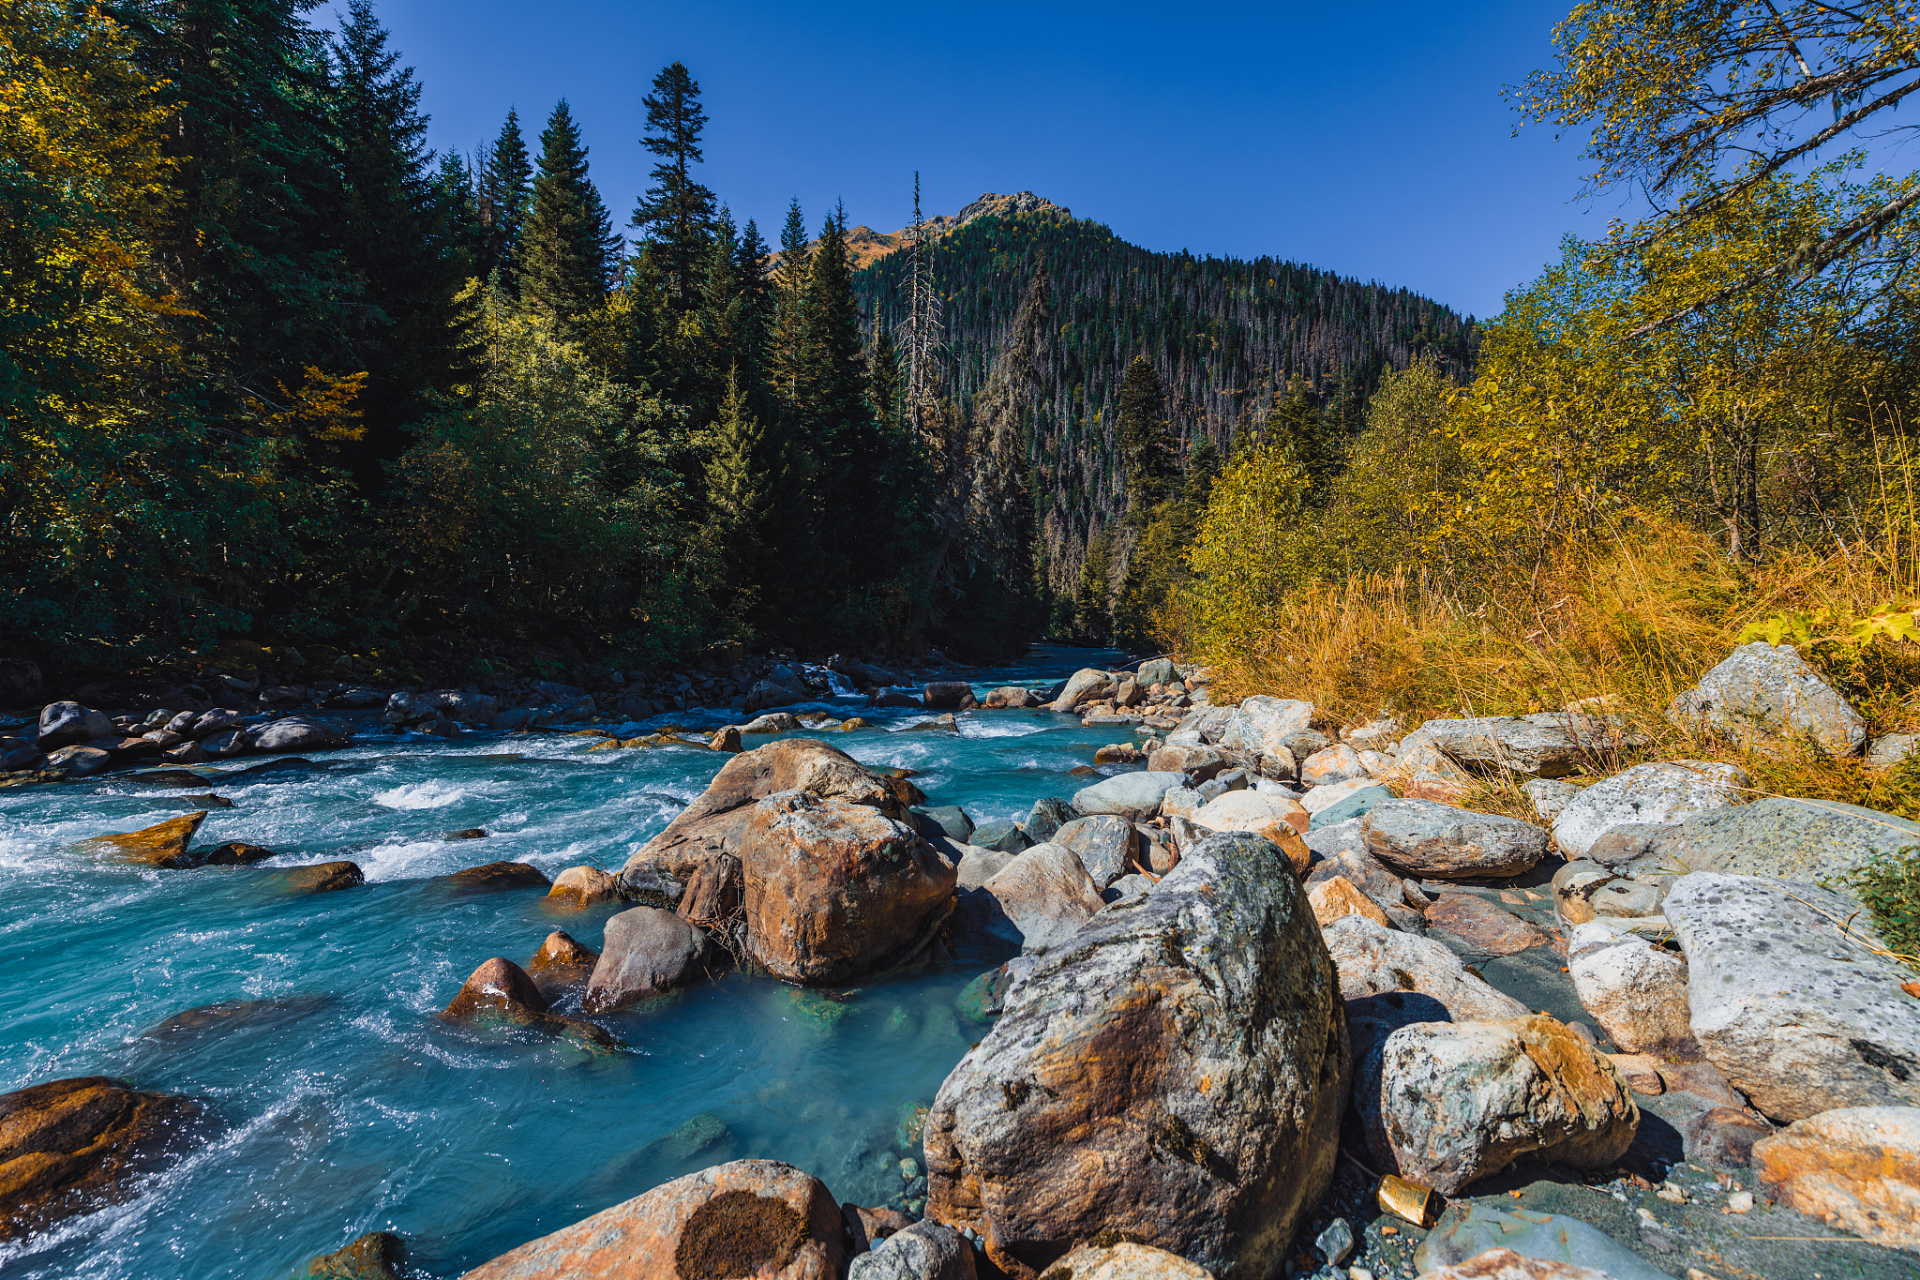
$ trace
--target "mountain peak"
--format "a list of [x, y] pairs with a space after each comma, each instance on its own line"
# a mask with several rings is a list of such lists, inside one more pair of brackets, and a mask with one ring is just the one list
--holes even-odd
[[[954, 231], [980, 218], [1016, 214], [1043, 214], [1069, 221], [1072, 217], [1070, 210], [1030, 191], [1022, 191], [1013, 194], [984, 193], [976, 200], [964, 206], [957, 215], [934, 214], [925, 221], [930, 236], [937, 237]], [[858, 270], [904, 246], [909, 228], [884, 233], [863, 224], [851, 227], [845, 235], [851, 266]], [[780, 260], [777, 251], [769, 258], [769, 270]], [[817, 238], [810, 245], [817, 246]]]

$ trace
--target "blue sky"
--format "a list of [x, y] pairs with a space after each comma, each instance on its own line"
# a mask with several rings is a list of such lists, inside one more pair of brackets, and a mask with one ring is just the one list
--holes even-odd
[[984, 191], [1034, 190], [1148, 248], [1245, 257], [1265, 253], [1413, 289], [1483, 318], [1499, 311], [1503, 293], [1539, 272], [1567, 232], [1596, 237], [1620, 204], [1580, 202], [1580, 144], [1529, 126], [1518, 139], [1499, 91], [1548, 61], [1551, 29], [1569, 3], [1162, 5], [1107, 4], [829, 5], [468, 0], [376, 0], [378, 14], [423, 82], [433, 147], [468, 152], [496, 132], [509, 104], [519, 108], [531, 146], [555, 99], [567, 97], [590, 145], [592, 173], [618, 223], [629, 215], [652, 160], [638, 145], [650, 77], [670, 60], [684, 60], [700, 84], [709, 115], [704, 181], [774, 240], [789, 197], [798, 194], [812, 229], [837, 198], [852, 221], [891, 231], [909, 219], [912, 171], [921, 171], [926, 211], [951, 213]]

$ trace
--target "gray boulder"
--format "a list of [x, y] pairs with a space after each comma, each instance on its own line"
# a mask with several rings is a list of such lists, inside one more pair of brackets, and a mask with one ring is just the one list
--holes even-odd
[[1514, 818], [1470, 812], [1430, 800], [1391, 800], [1375, 804], [1360, 821], [1369, 854], [1404, 875], [1445, 879], [1520, 875], [1546, 855], [1548, 837], [1545, 830]]
[[348, 745], [347, 737], [331, 725], [297, 716], [272, 721], [257, 728], [250, 735], [251, 745], [255, 750], [268, 753], [279, 753], [336, 749]]
[[951, 1228], [929, 1220], [921, 1220], [883, 1239], [870, 1251], [853, 1257], [847, 1272], [847, 1280], [974, 1280], [976, 1273], [971, 1242]]
[[1568, 943], [1568, 970], [1582, 1006], [1624, 1052], [1654, 1054], [1666, 1061], [1699, 1061], [1701, 1051], [1691, 1032], [1687, 964], [1683, 957], [1631, 932], [1622, 932], [1598, 921], [1577, 927]]
[[1104, 904], [1100, 892], [1074, 852], [1059, 844], [1047, 843], [1014, 856], [976, 889], [961, 891], [958, 907], [947, 930], [957, 946], [983, 954], [1043, 953], [1066, 943]]
[[1018, 824], [1010, 821], [1000, 821], [984, 824], [975, 828], [968, 842], [981, 847], [1009, 853], [1017, 853], [1031, 846], [1032, 842]]
[[1380, 804], [1392, 801], [1394, 797], [1390, 789], [1383, 784], [1359, 785], [1348, 794], [1312, 813], [1310, 830], [1337, 826], [1363, 818]]
[[1064, 825], [1083, 815], [1064, 799], [1057, 797], [1046, 797], [1035, 802], [1024, 825], [1027, 835], [1036, 843], [1048, 841]]
[[1579, 784], [1556, 779], [1534, 778], [1523, 784], [1523, 789], [1532, 802], [1536, 817], [1540, 822], [1550, 825], [1582, 789]]
[[1875, 858], [1892, 855], [1909, 846], [1920, 845], [1920, 823], [1873, 810], [1833, 801], [1770, 797], [1744, 805], [1696, 814], [1679, 824], [1652, 833], [1646, 852], [1678, 867], [1823, 882], [1840, 879]]
[[1142, 663], [1137, 670], [1137, 681], [1143, 687], [1174, 682], [1177, 678], [1177, 672], [1173, 660], [1166, 658], [1157, 658]]
[[113, 735], [115, 731], [112, 721], [105, 713], [84, 706], [75, 701], [60, 701], [44, 705], [39, 714], [35, 744], [41, 752], [50, 752], [58, 748], [91, 741]]
[[1916, 745], [1920, 743], [1920, 735], [1910, 734], [1889, 734], [1873, 740], [1867, 749], [1866, 762], [1869, 768], [1880, 770], [1892, 768], [1907, 759], [1914, 752]]
[[1575, 713], [1541, 713], [1518, 717], [1495, 717], [1431, 720], [1421, 726], [1429, 740], [1456, 763], [1475, 772], [1553, 778], [1578, 772], [1584, 762], [1610, 742], [1616, 732], [1605, 722]]
[[1096, 700], [1111, 690], [1113, 682], [1109, 673], [1095, 669], [1082, 669], [1069, 678], [1059, 695], [1051, 702], [1051, 710], [1062, 713], [1071, 712], [1083, 703]]
[[1097, 888], [1103, 890], [1129, 871], [1129, 863], [1139, 858], [1139, 835], [1133, 824], [1125, 819], [1110, 815], [1095, 815], [1067, 823], [1054, 835], [1053, 840], [1076, 854]]
[[1397, 1028], [1420, 1022], [1499, 1021], [1525, 1017], [1529, 1010], [1467, 969], [1453, 951], [1437, 941], [1386, 928], [1356, 913], [1335, 920], [1322, 930], [1326, 947], [1335, 964], [1356, 1056], [1362, 1054]]
[[71, 745], [57, 748], [46, 754], [45, 768], [71, 776], [86, 776], [105, 770], [112, 760], [108, 751], [85, 745]]
[[1371, 775], [1357, 750], [1345, 744], [1334, 744], [1320, 749], [1300, 759], [1297, 773], [1302, 784], [1315, 787], [1344, 782], [1369, 779]]
[[1073, 796], [1073, 807], [1085, 816], [1108, 814], [1134, 821], [1143, 821], [1156, 815], [1164, 795], [1169, 789], [1183, 785], [1183, 775], [1177, 772], [1140, 771], [1120, 774], [1081, 790]]
[[1309, 728], [1314, 712], [1312, 703], [1264, 696], [1246, 698], [1227, 718], [1219, 738], [1221, 745], [1251, 757], [1286, 754], [1288, 759], [1292, 758], [1286, 743], [1289, 737]]
[[1007, 994], [1002, 1016], [946, 1078], [925, 1124], [929, 1218], [977, 1234], [994, 1265], [1016, 1275], [1039, 1269], [1077, 1243], [1108, 1235], [1171, 1251], [1223, 1277], [1267, 1277], [1281, 1271], [1294, 1236], [1331, 1182], [1346, 1091], [1347, 1054], [1335, 975], [1308, 904], [1279, 849], [1259, 837], [1232, 833], [1202, 840], [1151, 893], [1115, 903], [1090, 921], [1068, 946], [1034, 962]]
[[[917, 809], [912, 812], [926, 821], [922, 823], [923, 835], [944, 834], [950, 838], [964, 843], [970, 841], [975, 825], [959, 806], [947, 805]], [[926, 830], [926, 823], [931, 823], [936, 831]]]
[[1615, 828], [1631, 824], [1673, 824], [1706, 810], [1727, 808], [1739, 802], [1743, 789], [1751, 785], [1749, 777], [1735, 766], [1717, 762], [1684, 761], [1638, 765], [1588, 787], [1572, 798], [1553, 821], [1552, 834], [1554, 843], [1569, 859], [1582, 858], [1603, 835]]
[[1920, 1105], [1920, 1002], [1900, 989], [1913, 975], [1886, 955], [1883, 941], [1864, 923], [1858, 902], [1802, 882], [1703, 872], [1682, 877], [1666, 898], [1665, 912], [1688, 957], [1691, 1029], [1707, 1057], [1763, 1114], [1790, 1122], [1839, 1107]]
[[929, 842], [957, 867], [956, 887], [961, 890], [977, 889], [1012, 862], [1018, 854], [949, 840], [943, 837], [933, 839]]
[[1739, 648], [1704, 675], [1696, 688], [1678, 694], [1668, 709], [1668, 718], [1679, 727], [1714, 731], [1744, 743], [1795, 742], [1810, 738], [1831, 756], [1859, 755], [1866, 742], [1865, 722], [1858, 712], [1813, 669], [1793, 646], [1758, 641]]
[[[1507, 1209], [1483, 1200], [1463, 1200], [1448, 1207], [1414, 1254], [1414, 1264], [1421, 1275], [1466, 1261], [1494, 1249], [1506, 1249], [1520, 1256], [1565, 1268], [1579, 1268], [1578, 1280], [1597, 1272], [1611, 1280], [1673, 1280], [1672, 1274], [1646, 1261], [1604, 1231], [1577, 1218], [1534, 1211], [1515, 1205]], [[1543, 1270], [1533, 1275], [1575, 1278], [1567, 1272]]]
[[18, 738], [9, 736], [0, 738], [0, 772], [26, 769], [39, 760], [41, 753], [37, 745]]
[[595, 964], [581, 1002], [589, 1013], [612, 1011], [667, 992], [694, 978], [708, 949], [706, 937], [671, 911], [643, 906], [616, 913], [605, 924], [603, 948]]

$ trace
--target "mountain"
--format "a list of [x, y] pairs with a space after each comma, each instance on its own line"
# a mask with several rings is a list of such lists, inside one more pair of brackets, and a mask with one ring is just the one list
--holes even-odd
[[[961, 209], [957, 215], [932, 215], [925, 224], [931, 237], [941, 237], [984, 217], [1014, 214], [1031, 214], [1071, 219], [1069, 210], [1029, 191], [1010, 194], [987, 193]], [[852, 266], [858, 271], [906, 244], [906, 228], [884, 233], [863, 224], [850, 228], [845, 235]], [[781, 255], [776, 251], [769, 258], [769, 270], [778, 263]], [[816, 238], [808, 247], [818, 247]]]
[[[1151, 359], [1165, 389], [1169, 424], [1183, 458], [1203, 434], [1224, 454], [1237, 434], [1265, 422], [1278, 398], [1300, 389], [1335, 431], [1358, 431], [1365, 402], [1383, 373], [1431, 351], [1463, 377], [1478, 343], [1474, 321], [1413, 292], [1269, 257], [1246, 260], [1149, 251], [1028, 191], [1011, 196], [987, 194], [953, 218], [936, 220], [940, 233], [929, 249], [930, 275], [944, 303], [946, 388], [966, 412], [986, 386], [1028, 288], [1043, 265], [1050, 279], [1050, 312], [1035, 332], [1025, 440], [1035, 517], [1049, 595], [1070, 598], [1091, 540], [1124, 512], [1124, 480], [1114, 439], [1119, 391], [1126, 369], [1137, 354]], [[906, 314], [907, 256], [893, 252], [904, 242], [898, 233], [877, 237], [855, 280], [869, 327], [895, 331]]]

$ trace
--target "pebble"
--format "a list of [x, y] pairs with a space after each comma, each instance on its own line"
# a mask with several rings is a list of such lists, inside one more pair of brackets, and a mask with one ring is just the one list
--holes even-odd
[[1727, 1211], [1738, 1214], [1743, 1214], [1751, 1211], [1754, 1206], [1754, 1197], [1750, 1191], [1738, 1191], [1730, 1194], [1727, 1201]]

